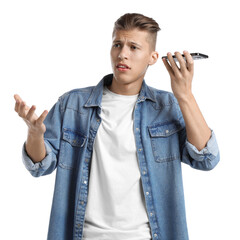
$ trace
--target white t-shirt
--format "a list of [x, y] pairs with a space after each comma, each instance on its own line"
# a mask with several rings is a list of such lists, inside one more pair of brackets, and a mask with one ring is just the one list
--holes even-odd
[[151, 240], [151, 235], [142, 186], [133, 129], [133, 111], [138, 95], [123, 95], [115, 94], [105, 87], [103, 92], [101, 116], [102, 120], [98, 130], [94, 144], [93, 151], [89, 184], [89, 192], [83, 231], [83, 240]]

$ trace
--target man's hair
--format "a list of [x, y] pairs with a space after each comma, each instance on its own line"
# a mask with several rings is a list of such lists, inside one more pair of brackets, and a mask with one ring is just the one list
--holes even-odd
[[156, 46], [157, 37], [157, 33], [160, 29], [161, 30], [158, 24], [154, 19], [150, 18], [138, 13], [127, 13], [122, 16], [114, 23], [114, 27], [112, 35], [112, 38], [116, 32], [116, 31], [123, 30], [130, 30], [137, 29], [148, 32], [149, 34], [148, 40], [150, 45], [151, 50], [155, 50]]

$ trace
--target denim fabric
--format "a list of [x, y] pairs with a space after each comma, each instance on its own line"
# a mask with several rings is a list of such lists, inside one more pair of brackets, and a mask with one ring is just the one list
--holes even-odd
[[[173, 94], [150, 87], [144, 81], [134, 110], [134, 132], [142, 184], [151, 231], [152, 239], [171, 240], [188, 240], [181, 166], [181, 161], [196, 169], [205, 170], [211, 170], [216, 166], [219, 160], [219, 152], [214, 132], [212, 130], [212, 135], [205, 148], [199, 151], [187, 141], [184, 120], [177, 101]], [[111, 84], [113, 74], [108, 74], [100, 81], [97, 86], [78, 89], [73, 90], [62, 95], [50, 111], [45, 121], [47, 130], [44, 136], [47, 154], [45, 158], [39, 163], [34, 164], [28, 156], [23, 145], [23, 161], [26, 167], [33, 176], [37, 177], [49, 174], [57, 168], [54, 193], [47, 240], [78, 240], [82, 239], [84, 219], [88, 195], [88, 186], [94, 140], [101, 121], [100, 115], [103, 86]]]

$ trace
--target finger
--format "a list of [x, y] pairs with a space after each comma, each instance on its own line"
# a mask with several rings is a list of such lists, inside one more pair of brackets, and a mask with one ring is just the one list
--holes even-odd
[[187, 70], [186, 63], [186, 62], [183, 57], [181, 53], [179, 52], [175, 52], [175, 56], [176, 56], [180, 65], [180, 70], [181, 72], [185, 72]]
[[171, 65], [172, 69], [174, 73], [174, 75], [180, 74], [179, 73], [179, 69], [176, 63], [173, 58], [171, 53], [169, 53], [171, 52], [167, 53], [167, 56]]
[[20, 102], [21, 104], [22, 100], [19, 96], [20, 95], [15, 94], [14, 96], [15, 102], [16, 100], [15, 105], [15, 111], [18, 112], [19, 110]]
[[186, 59], [187, 63], [187, 67], [190, 72], [193, 73], [194, 69], [194, 61], [192, 57], [188, 51], [184, 51], [184, 55]]
[[36, 106], [33, 105], [29, 110], [26, 116], [27, 121], [28, 119], [30, 122], [36, 109]]
[[14, 108], [17, 113], [18, 113], [20, 104], [21, 102], [18, 101], [20, 100], [16, 100], [15, 104], [15, 108]]
[[26, 112], [29, 108], [26, 104], [25, 102], [21, 102], [18, 113], [20, 117], [21, 116], [23, 118], [27, 117], [26, 116]]
[[18, 99], [21, 103], [22, 100], [18, 94], [16, 94], [15, 93], [14, 98], [17, 102]]
[[25, 114], [25, 103], [24, 102], [20, 102], [19, 105], [19, 107], [18, 112], [19, 116], [23, 117]]
[[36, 121], [36, 124], [39, 125], [43, 124], [43, 122], [45, 119], [48, 113], [48, 112], [49, 111], [45, 110]]
[[187, 67], [189, 71], [193, 73], [194, 69], [194, 61], [192, 57], [188, 51], [185, 51], [183, 52], [187, 62]]
[[168, 59], [162, 58], [164, 64], [167, 70], [170, 75], [170, 76], [174, 75], [174, 73], [171, 66], [170, 65], [167, 60]]

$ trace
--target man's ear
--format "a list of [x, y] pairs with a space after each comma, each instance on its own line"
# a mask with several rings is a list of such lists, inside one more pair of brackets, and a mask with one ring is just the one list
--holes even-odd
[[156, 63], [158, 59], [159, 55], [158, 52], [154, 51], [151, 53], [151, 54], [149, 62], [149, 65], [152, 65]]

